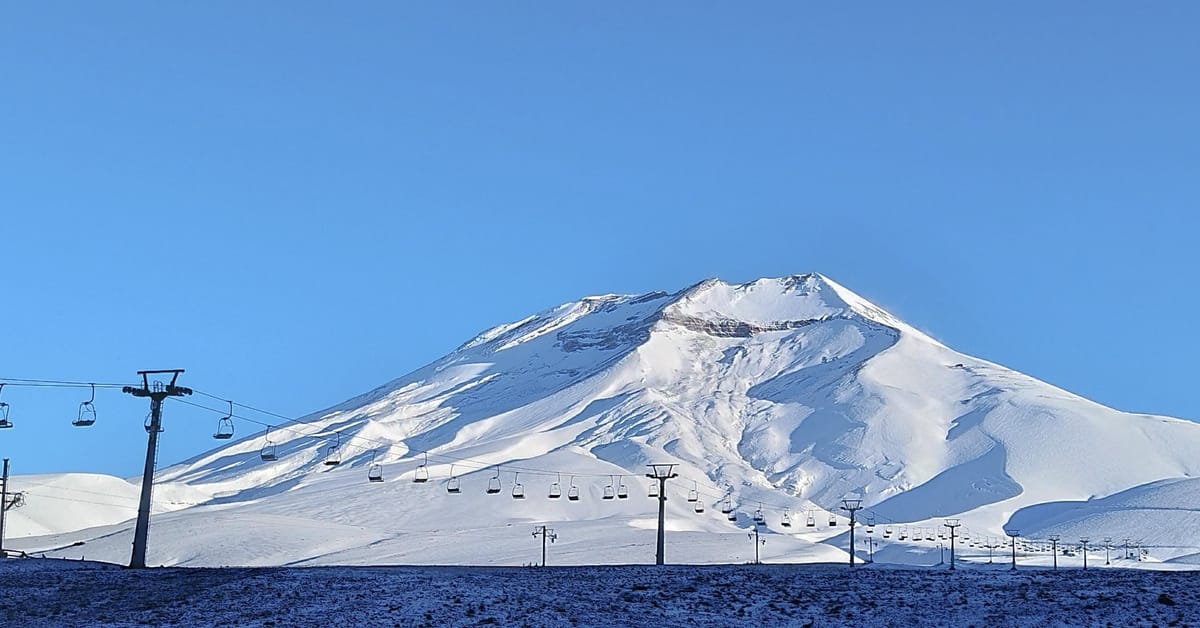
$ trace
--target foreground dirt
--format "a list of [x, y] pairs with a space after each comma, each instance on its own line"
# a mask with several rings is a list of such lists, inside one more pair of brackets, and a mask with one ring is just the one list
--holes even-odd
[[0, 560], [0, 624], [7, 626], [168, 626], [225, 625], [266, 626], [778, 626], [1063, 626], [1190, 626], [1200, 625], [1200, 572], [1163, 572], [1120, 570], [1065, 571], [984, 569], [947, 571], [861, 568], [852, 572], [844, 566], [818, 565], [496, 568], [437, 567], [156, 569], [132, 571], [101, 564], [46, 560]]

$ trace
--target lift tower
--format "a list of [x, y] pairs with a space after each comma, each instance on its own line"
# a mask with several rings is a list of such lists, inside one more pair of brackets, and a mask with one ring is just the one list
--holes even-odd
[[[129, 568], [144, 568], [150, 515], [153, 478], [156, 462], [158, 435], [161, 431], [161, 410], [163, 400], [168, 397], [191, 395], [193, 390], [175, 385], [178, 377], [184, 369], [160, 370], [137, 371], [143, 381], [143, 387], [124, 386], [123, 392], [138, 397], [150, 398], [150, 418], [146, 426], [148, 434], [148, 443], [140, 494], [140, 500]], [[171, 374], [170, 383], [165, 385], [160, 381], [150, 382], [149, 375]]]

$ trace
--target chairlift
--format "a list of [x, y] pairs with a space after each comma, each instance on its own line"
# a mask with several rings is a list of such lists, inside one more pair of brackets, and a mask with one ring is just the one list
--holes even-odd
[[501, 482], [499, 474], [500, 469], [497, 465], [495, 472], [495, 476], [490, 479], [486, 492], [488, 494], [498, 494], [501, 490]]
[[837, 525], [837, 521], [836, 516], [832, 513], [830, 513], [829, 518], [829, 527], [836, 527]]
[[728, 514], [733, 513], [734, 509], [731, 498], [728, 494], [722, 502], [721, 511], [724, 514]]
[[866, 530], [867, 534], [873, 534], [875, 527], [875, 519], [873, 515], [868, 519], [867, 526]]
[[616, 497], [620, 499], [628, 499], [628, 489], [623, 480], [623, 476], [621, 476], [617, 489]]
[[736, 512], [731, 510], [726, 515], [727, 519], [732, 522], [736, 522], [737, 520], [737, 514]]
[[893, 528], [889, 526], [886, 526], [883, 534], [884, 538], [889, 538], [892, 536], [893, 532]]
[[807, 512], [806, 523], [806, 527], [815, 527], [816, 525], [815, 520], [815, 516], [811, 510]]
[[335, 432], [335, 443], [329, 445], [327, 451], [324, 463], [327, 466], [335, 466], [339, 465], [341, 461], [340, 454], [340, 432]]
[[908, 536], [908, 530], [907, 526], [903, 528], [899, 535], [898, 540], [903, 541], [907, 540]]
[[605, 487], [603, 491], [602, 499], [606, 500], [610, 500], [615, 498], [614, 480], [613, 476], [610, 476], [610, 484]]
[[756, 511], [753, 518], [754, 523], [758, 525], [765, 525], [766, 521], [765, 516], [762, 510], [761, 503]]
[[413, 481], [415, 483], [426, 483], [429, 479], [429, 474], [427, 464], [427, 452], [422, 452], [424, 457], [422, 463], [415, 469]]
[[653, 498], [657, 498], [659, 495], [659, 487], [657, 481], [651, 481], [649, 485], [648, 492], [648, 497]]
[[368, 471], [368, 478], [369, 482], [383, 482], [383, 465], [375, 462], [376, 456], [376, 452], [372, 450], [372, 461]]
[[690, 502], [698, 502], [698, 485], [696, 481], [694, 481], [693, 489], [689, 490], [687, 501]]
[[273, 461], [277, 459], [276, 452], [276, 445], [270, 441], [269, 436], [270, 426], [268, 426], [264, 437], [265, 443], [260, 452], [260, 458], [264, 461]]
[[91, 396], [89, 400], [80, 404], [77, 416], [72, 422], [73, 426], [81, 427], [92, 426], [95, 422], [97, 417], [95, 408], [93, 404], [95, 395], [95, 385], [90, 383], [91, 389]]
[[213, 435], [213, 439], [226, 440], [231, 438], [234, 434], [234, 427], [232, 419], [233, 409], [233, 402], [229, 400], [230, 409], [227, 415], [219, 420], [217, 428]]
[[514, 474], [514, 483], [512, 491], [512, 499], [523, 499], [525, 498], [523, 486], [518, 480], [519, 478], [519, 471]]
[[450, 476], [446, 483], [446, 492], [452, 494], [457, 494], [461, 492], [459, 478], [453, 473], [453, 463], [450, 468]]
[[555, 482], [551, 484], [548, 496], [548, 498], [553, 499], [559, 499], [561, 496], [561, 474], [558, 474]]
[[[0, 402], [0, 429], [13, 427], [13, 425], [9, 419], [9, 404], [5, 402]], [[0, 393], [3, 389], [4, 383], [0, 383]]]
[[574, 476], [571, 476], [570, 484], [568, 492], [568, 501], [579, 501], [580, 497], [580, 493], [578, 488], [574, 482]]
[[787, 508], [785, 509], [782, 516], [781, 521], [781, 526], [790, 528], [792, 524], [791, 525], [791, 520], [790, 515]]
[[694, 513], [701, 514], [705, 512], [705, 509], [702, 501], [697, 500], [694, 504]]
[[[145, 432], [150, 433], [152, 429], [153, 412], [147, 414], [144, 423]], [[161, 421], [160, 422], [157, 431], [160, 433], [164, 431]]]
[[931, 542], [935, 540], [935, 538], [932, 529], [928, 529], [926, 533], [926, 540]]

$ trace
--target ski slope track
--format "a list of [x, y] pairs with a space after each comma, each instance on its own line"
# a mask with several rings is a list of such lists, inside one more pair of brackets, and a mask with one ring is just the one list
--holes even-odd
[[[668, 561], [701, 564], [753, 560], [752, 514], [761, 509], [766, 517], [762, 558], [767, 561], [821, 562], [847, 559], [846, 521], [838, 506], [845, 496], [863, 499], [863, 518], [875, 517], [876, 560], [912, 564], [937, 563], [938, 543], [912, 541], [916, 529], [943, 531], [943, 517], [957, 517], [980, 543], [1015, 528], [1030, 539], [1135, 539], [1150, 550], [1140, 567], [1191, 568], [1200, 560], [1200, 425], [1186, 420], [1116, 411], [999, 365], [956, 352], [822, 275], [806, 274], [733, 285], [712, 278], [679, 292], [588, 297], [488, 330], [439, 360], [344, 403], [270, 430], [278, 459], [261, 460], [262, 431], [158, 472], [148, 562], [158, 565], [475, 564], [518, 565], [540, 560], [540, 544], [529, 535], [536, 524], [549, 523], [560, 535], [549, 556], [557, 564], [652, 563], [658, 500], [647, 498], [646, 464], [672, 462], [680, 476], [667, 484]], [[13, 488], [26, 491], [28, 506], [11, 512], [8, 547], [116, 562], [128, 561], [137, 485], [115, 477], [66, 475], [14, 477]], [[965, 541], [959, 546], [966, 561], [986, 561], [986, 552]], [[628, 486], [629, 499], [602, 499], [608, 484]], [[384, 482], [367, 482], [372, 457], [383, 466]], [[413, 483], [416, 466], [427, 461], [428, 482]], [[461, 494], [445, 491], [451, 472], [461, 480]], [[341, 464], [324, 464], [334, 442]], [[501, 492], [485, 494], [498, 469]], [[720, 512], [727, 495], [737, 521]], [[82, 490], [127, 498], [89, 499]], [[1051, 557], [1031, 555], [1022, 560], [1048, 564]], [[686, 498], [695, 489], [704, 513]], [[564, 497], [547, 498], [557, 481]], [[519, 481], [527, 498], [510, 496]], [[565, 498], [572, 483], [582, 498]]]

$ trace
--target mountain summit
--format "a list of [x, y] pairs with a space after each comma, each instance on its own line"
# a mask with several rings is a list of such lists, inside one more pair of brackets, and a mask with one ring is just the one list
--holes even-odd
[[[646, 499], [642, 476], [648, 463], [678, 464], [668, 503], [672, 527], [686, 539], [694, 562], [736, 560], [741, 554], [720, 543], [759, 513], [783, 541], [772, 548], [780, 560], [832, 560], [840, 550], [839, 502], [848, 496], [863, 499], [868, 517], [888, 526], [890, 554], [896, 561], [919, 560], [923, 551], [900, 541], [901, 530], [941, 529], [941, 517], [956, 516], [978, 535], [999, 536], [1018, 524], [1024, 536], [1086, 534], [1186, 546], [1200, 540], [1180, 536], [1200, 514], [1184, 509], [1162, 514], [1155, 500], [1200, 492], [1190, 478], [1200, 471], [1200, 426], [1189, 421], [1119, 412], [992, 363], [955, 352], [823, 275], [807, 274], [732, 284], [711, 278], [677, 292], [587, 297], [487, 330], [443, 358], [357, 398], [269, 432], [278, 458], [262, 460], [262, 433], [164, 470], [159, 480], [213, 496], [210, 502], [161, 517], [154, 525], [183, 528], [158, 562], [197, 564], [440, 562], [518, 562], [519, 550], [465, 539], [503, 535], [513, 523], [553, 522], [592, 541], [574, 546], [576, 563], [621, 560], [617, 547], [648, 534], [657, 501]], [[206, 517], [219, 517], [238, 552], [211, 554], [195, 527]], [[574, 487], [581, 496], [576, 502], [549, 496]], [[367, 483], [367, 470], [381, 468], [385, 482]], [[446, 491], [450, 477], [462, 487], [458, 494]], [[612, 499], [624, 487], [635, 499]]]

